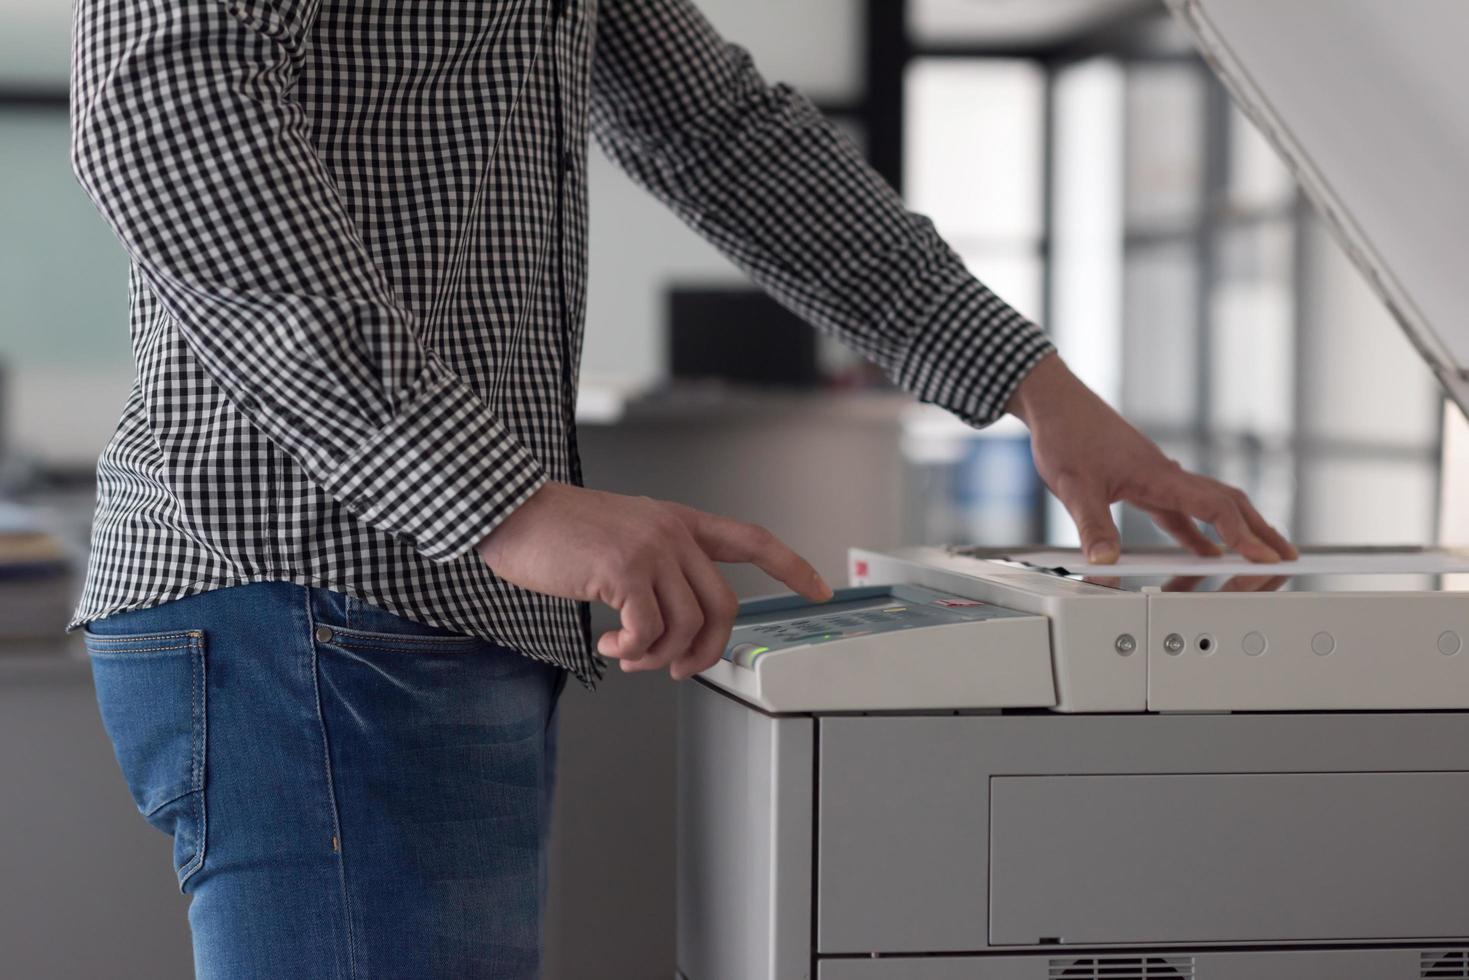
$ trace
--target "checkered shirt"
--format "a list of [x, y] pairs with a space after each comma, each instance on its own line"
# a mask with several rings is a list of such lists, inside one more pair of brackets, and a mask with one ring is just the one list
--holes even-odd
[[879, 364], [903, 387], [977, 425], [995, 420], [1020, 377], [1051, 348], [1041, 332], [974, 279], [925, 218], [909, 213], [846, 138], [790, 87], [766, 84], [745, 51], [722, 40], [687, 0], [457, 0], [375, 3], [358, 0], [77, 0], [73, 35], [72, 160], [76, 175], [131, 257], [129, 320], [137, 373], [114, 435], [98, 461], [98, 500], [86, 583], [72, 625], [234, 584], [278, 579], [342, 591], [425, 624], [482, 637], [568, 669], [589, 684], [599, 673], [581, 605], [511, 587], [488, 571], [473, 546], [548, 480], [580, 482], [573, 418], [585, 299], [587, 137], [786, 306]]

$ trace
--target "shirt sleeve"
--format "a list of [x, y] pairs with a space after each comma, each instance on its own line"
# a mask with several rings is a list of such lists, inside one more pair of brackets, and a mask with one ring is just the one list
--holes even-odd
[[419, 341], [413, 315], [396, 300], [313, 145], [294, 87], [317, 4], [308, 0], [79, 0], [75, 11], [72, 69], [72, 163], [75, 174], [169, 314], [192, 354], [238, 410], [359, 519], [408, 541], [427, 558], [446, 562], [465, 553], [546, 480], [544, 469], [472, 389]]
[[850, 141], [798, 93], [785, 85], [767, 86], [744, 49], [723, 41], [688, 0], [601, 0], [593, 70], [591, 124], [599, 144], [614, 161], [732, 259], [761, 287], [819, 329], [835, 335], [883, 368], [900, 386], [978, 426], [996, 420], [1024, 374], [1053, 348], [1040, 329], [1013, 310], [971, 275], [927, 219], [906, 210], [897, 195], [864, 161]]

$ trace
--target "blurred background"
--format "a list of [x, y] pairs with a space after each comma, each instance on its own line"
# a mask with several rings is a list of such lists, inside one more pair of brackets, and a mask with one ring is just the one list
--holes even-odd
[[[1451, 519], [1440, 514], [1444, 406], [1430, 373], [1310, 208], [1273, 150], [1231, 102], [1156, 0], [701, 0], [706, 14], [730, 38], [749, 48], [769, 79], [794, 83], [841, 123], [914, 209], [929, 215], [978, 276], [1024, 313], [1046, 325], [1075, 371], [1182, 463], [1242, 486], [1297, 543], [1432, 543]], [[95, 458], [115, 423], [133, 375], [125, 323], [126, 260], [70, 175], [67, 152], [68, 5], [60, 0], [0, 0], [0, 784], [0, 973], [20, 977], [188, 977], [187, 930], [163, 840], [134, 813], [96, 718], [86, 663], [74, 640], [57, 639], [78, 586], [90, 516]], [[579, 419], [589, 484], [674, 499], [767, 524], [841, 582], [848, 545], [1073, 542], [1073, 528], [1034, 478], [1025, 431], [1011, 419], [978, 433], [888, 387], [881, 376], [749, 287], [729, 263], [594, 153], [591, 168], [590, 296]], [[665, 678], [613, 676], [599, 694], [570, 689], [564, 702], [562, 779], [550, 924], [551, 978], [661, 978], [672, 975], [674, 687]], [[1160, 542], [1144, 516], [1121, 512], [1125, 544]], [[736, 569], [731, 576], [742, 595], [768, 591], [770, 584]]]

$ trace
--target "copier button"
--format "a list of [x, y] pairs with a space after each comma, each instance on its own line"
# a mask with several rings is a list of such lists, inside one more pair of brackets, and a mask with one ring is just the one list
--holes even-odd
[[748, 642], [741, 642], [732, 645], [726, 652], [725, 658], [736, 666], [748, 668], [752, 668], [756, 659], [762, 654], [768, 651], [770, 647]]
[[1312, 639], [1311, 646], [1314, 653], [1319, 656], [1327, 656], [1334, 652], [1335, 648], [1335, 641], [1333, 636], [1328, 632], [1323, 631], [1315, 634]]
[[1241, 644], [1243, 652], [1248, 656], [1256, 657], [1265, 653], [1268, 647], [1268, 643], [1265, 636], [1257, 631], [1251, 631], [1242, 638]]

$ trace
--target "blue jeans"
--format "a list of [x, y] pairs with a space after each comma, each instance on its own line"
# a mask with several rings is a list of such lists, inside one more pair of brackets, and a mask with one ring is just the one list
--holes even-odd
[[534, 978], [540, 969], [556, 708], [565, 673], [486, 642], [426, 627], [332, 591], [273, 582], [222, 589], [94, 622], [86, 634], [102, 717], [133, 798], [149, 822], [173, 837], [173, 861], [189, 907], [197, 975], [203, 979]]

